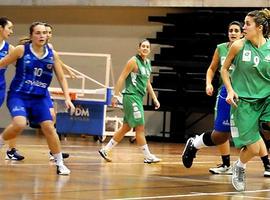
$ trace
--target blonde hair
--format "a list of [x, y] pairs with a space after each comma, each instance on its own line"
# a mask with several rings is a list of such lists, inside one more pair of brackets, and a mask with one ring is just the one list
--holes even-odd
[[31, 39], [27, 36], [23, 36], [25, 37], [20, 38], [18, 44], [19, 45], [23, 45], [27, 43], [30, 43], [31, 41]]

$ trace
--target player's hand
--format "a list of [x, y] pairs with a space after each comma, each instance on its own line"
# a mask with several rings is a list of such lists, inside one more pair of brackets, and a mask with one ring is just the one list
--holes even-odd
[[118, 99], [117, 96], [113, 96], [111, 99], [111, 103], [113, 108], [117, 107], [118, 103]]
[[72, 100], [66, 100], [65, 102], [66, 106], [70, 111], [70, 115], [71, 115], [75, 112], [75, 108], [74, 104], [70, 101]]
[[214, 89], [212, 84], [208, 84], [210, 85], [206, 85], [206, 93], [208, 96], [212, 96], [213, 94]]
[[158, 100], [156, 99], [154, 100], [153, 101], [155, 106], [155, 110], [159, 109], [160, 108], [160, 104]]
[[239, 99], [237, 93], [236, 94], [233, 90], [229, 92], [228, 92], [226, 100], [227, 103], [235, 107], [237, 107], [237, 103]]

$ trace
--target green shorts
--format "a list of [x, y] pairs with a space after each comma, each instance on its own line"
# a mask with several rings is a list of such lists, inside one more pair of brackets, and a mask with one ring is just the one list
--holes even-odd
[[123, 97], [124, 120], [123, 118], [124, 123], [126, 123], [132, 128], [136, 127], [140, 125], [144, 125], [145, 123], [144, 115], [143, 102], [143, 97], [138, 95], [134, 95], [124, 94]]
[[270, 120], [270, 97], [264, 99], [258, 100], [255, 102], [250, 102], [240, 98], [237, 104], [238, 106], [237, 108], [231, 107], [231, 132], [233, 140], [235, 146], [239, 148], [252, 144], [256, 142], [261, 138], [259, 130], [260, 125], [259, 127], [260, 122], [269, 122]]

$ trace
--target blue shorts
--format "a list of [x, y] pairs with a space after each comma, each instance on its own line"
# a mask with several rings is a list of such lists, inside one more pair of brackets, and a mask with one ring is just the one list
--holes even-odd
[[48, 90], [47, 89], [46, 98], [47, 103], [49, 107], [50, 108], [54, 108], [52, 99], [51, 98]]
[[37, 124], [47, 120], [51, 120], [52, 122], [52, 117], [51, 115], [49, 106], [47, 101], [46, 96], [38, 96], [20, 93], [13, 92], [9, 92], [7, 98], [7, 106], [12, 117], [20, 116], [24, 116], [25, 117], [30, 121]]
[[230, 103], [229, 105], [226, 101], [227, 93], [225, 86], [223, 85], [217, 97], [216, 108], [216, 113], [214, 125], [214, 130], [221, 132], [230, 132]]
[[46, 97], [46, 101], [49, 108], [54, 108], [53, 102], [50, 96], [48, 97]]
[[[52, 99], [51, 98], [48, 91], [47, 90], [46, 99], [45, 100], [47, 104], [50, 109], [53, 108], [54, 108]], [[41, 128], [39, 124], [40, 123], [37, 123], [34, 121], [29, 120], [29, 127], [34, 128]]]

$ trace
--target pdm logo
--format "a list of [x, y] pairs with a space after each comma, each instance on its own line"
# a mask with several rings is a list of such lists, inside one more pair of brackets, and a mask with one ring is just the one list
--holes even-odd
[[76, 105], [75, 107], [75, 111], [73, 115], [73, 116], [80, 117], [88, 117], [90, 116], [89, 112], [89, 108], [86, 108], [81, 105]]

